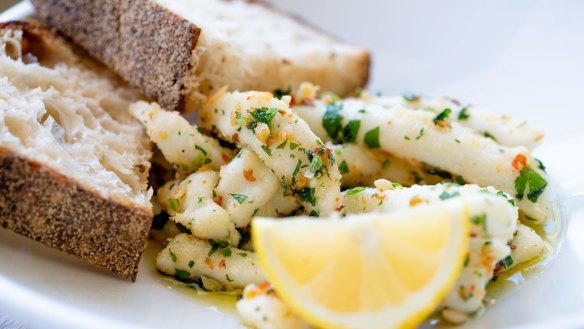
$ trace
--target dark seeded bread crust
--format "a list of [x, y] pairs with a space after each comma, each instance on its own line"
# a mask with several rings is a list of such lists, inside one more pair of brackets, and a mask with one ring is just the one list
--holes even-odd
[[189, 71], [191, 54], [195, 48], [200, 32], [197, 26], [165, 9], [154, 1], [148, 0], [32, 0], [39, 15], [65, 35], [121, 76], [125, 80], [140, 90], [148, 97], [154, 99], [168, 110], [182, 110], [185, 105], [183, 90], [185, 79]]
[[[62, 33], [109, 67], [132, 85], [140, 90], [147, 96], [155, 100], [168, 110], [184, 111], [186, 103], [185, 98], [185, 80], [190, 72], [190, 59], [201, 31], [199, 27], [166, 9], [152, 0], [31, 0], [40, 16]], [[369, 52], [364, 52], [359, 61], [359, 67], [354, 73], [359, 79], [346, 87], [343, 96], [351, 93], [358, 87], [364, 87], [369, 79], [370, 56]], [[248, 2], [264, 6], [278, 14], [286, 16], [312, 28], [317, 33], [325, 33], [296, 16], [281, 12], [264, 1], [252, 0]], [[290, 86], [278, 86], [284, 88]]]
[[152, 219], [151, 209], [143, 209], [117, 203], [106, 199], [86, 188], [80, 183], [44, 165], [26, 158], [11, 150], [0, 148], [0, 226], [40, 242], [49, 246], [79, 257], [99, 267], [106, 269], [132, 281], [136, 279], [140, 256], [145, 246]]

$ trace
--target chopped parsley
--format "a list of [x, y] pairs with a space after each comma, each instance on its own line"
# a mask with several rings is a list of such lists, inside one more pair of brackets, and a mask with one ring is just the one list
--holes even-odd
[[327, 133], [331, 138], [332, 140], [336, 141], [342, 128], [343, 116], [339, 113], [342, 109], [342, 104], [332, 103], [327, 105], [325, 113], [322, 120], [322, 124]]
[[512, 266], [513, 264], [513, 260], [511, 256], [507, 256], [507, 257], [500, 261], [500, 263], [504, 268], [508, 268]]
[[419, 132], [417, 138], [416, 136], [416, 140], [417, 140], [421, 139], [424, 135], [425, 129], [426, 128], [422, 127]]
[[497, 141], [495, 137], [493, 135], [486, 131], [484, 131], [483, 134], [484, 137], [491, 139], [494, 141]]
[[321, 172], [323, 167], [323, 163], [321, 157], [319, 156], [315, 156], [312, 160], [310, 166], [310, 170], [311, 172], [316, 174]]
[[285, 141], [275, 147], [278, 149], [284, 149], [287, 143], [287, 140], [283, 140]]
[[226, 280], [229, 282], [233, 282], [234, 280], [230, 278], [229, 274], [224, 275], [226, 276]]
[[278, 112], [278, 108], [271, 108], [264, 107], [260, 108], [256, 108], [254, 112], [250, 112], [251, 116], [255, 119], [256, 122], [266, 123], [264, 124], [270, 125], [272, 120]]
[[190, 272], [185, 270], [177, 269], [175, 269], [175, 276], [180, 280], [189, 280], [190, 278]]
[[468, 109], [469, 108], [465, 107], [458, 113], [458, 120], [463, 121], [468, 120], [470, 116], [468, 113]]
[[359, 120], [350, 120], [343, 130], [343, 141], [347, 143], [355, 142], [360, 127], [361, 121]]
[[197, 145], [195, 145], [195, 149], [199, 150], [202, 154], [203, 153], [204, 156], [207, 156], [208, 154], [208, 152], [199, 146]]
[[471, 217], [471, 221], [475, 224], [480, 226], [484, 229], [482, 230], [486, 230], [486, 223], [487, 217], [486, 213], [484, 213], [480, 215], [476, 215]]
[[505, 198], [512, 206], [516, 206], [516, 203], [514, 199], [513, 198], [509, 198], [507, 194], [506, 193], [502, 191], [498, 191], [497, 194], [499, 196], [501, 196]]
[[300, 159], [297, 162], [295, 169], [293, 173], [292, 178], [293, 182], [295, 182], [296, 178], [296, 177], [298, 174], [300, 170], [302, 163]]
[[450, 115], [452, 111], [450, 108], [446, 108], [436, 116], [433, 120], [434, 124], [438, 126], [445, 126], [446, 122]]
[[534, 160], [538, 163], [538, 168], [545, 172], [546, 168], [542, 162], [543, 161], [538, 160], [540, 159], [535, 158]]
[[226, 241], [221, 241], [217, 242], [213, 240], [208, 240], [209, 245], [210, 243], [211, 248], [208, 253], [208, 257], [211, 257], [216, 251], [220, 249], [222, 250], [225, 248], [229, 247], [229, 243]]
[[301, 201], [308, 202], [314, 207], [316, 199], [315, 194], [315, 188], [307, 187], [306, 187], [297, 191], [297, 193]]
[[177, 258], [176, 254], [173, 253], [172, 250], [169, 249], [169, 254], [171, 258], [172, 261], [175, 262], [176, 262]]
[[350, 168], [346, 161], [344, 159], [339, 166], [339, 170], [341, 174], [346, 174], [350, 172]]
[[275, 98], [281, 99], [283, 96], [290, 95], [292, 91], [292, 88], [290, 87], [286, 89], [275, 89], [272, 94], [273, 94]]
[[378, 148], [380, 147], [379, 138], [379, 131], [380, 129], [381, 128], [377, 127], [373, 129], [368, 131], [364, 136], [364, 143], [371, 149]]
[[241, 194], [230, 194], [230, 196], [234, 198], [239, 204], [241, 204], [246, 200], [248, 199], [248, 196]]
[[178, 211], [180, 206], [180, 201], [179, 199], [171, 198], [168, 201], [169, 207], [174, 211]]
[[300, 144], [292, 143], [291, 141], [289, 148], [290, 146], [290, 150], [292, 150], [296, 149], [299, 145]]
[[463, 177], [461, 176], [456, 176], [455, 178], [455, 182], [460, 185], [465, 185], [466, 183]]
[[441, 200], [445, 200], [459, 196], [461, 194], [457, 191], [455, 191], [451, 193], [446, 192], [448, 191], [443, 191], [439, 196], [439, 197]]
[[195, 262], [192, 260], [190, 260], [188, 264], [188, 267], [191, 268], [194, 266]]
[[384, 169], [385, 169], [389, 168], [391, 164], [389, 160], [387, 159], [383, 161], [381, 165], [381, 168]]
[[346, 191], [346, 195], [354, 195], [360, 193], [366, 189], [363, 187], [356, 187], [351, 189], [350, 189]]
[[520, 174], [515, 180], [516, 198], [521, 201], [524, 197], [527, 187], [529, 191], [527, 194], [527, 199], [535, 203], [539, 197], [544, 191], [548, 184], [546, 180], [542, 176], [532, 169], [528, 167], [524, 167], [520, 172]]
[[271, 150], [270, 148], [265, 145], [261, 145], [262, 150], [267, 154], [270, 156], [272, 155]]

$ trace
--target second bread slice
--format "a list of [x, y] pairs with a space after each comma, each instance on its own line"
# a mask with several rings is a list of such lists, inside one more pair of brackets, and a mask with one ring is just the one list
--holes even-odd
[[193, 0], [114, 0], [105, 2], [90, 0], [32, 0], [39, 14], [60, 31], [114, 70], [133, 85], [141, 89], [147, 96], [156, 100], [167, 110], [191, 111], [220, 87], [228, 84], [231, 90], [271, 90], [288, 88], [304, 81], [311, 81], [326, 90], [345, 95], [364, 85], [368, 79], [370, 59], [367, 51], [343, 43], [307, 25], [298, 19], [279, 12], [263, 3], [253, 1]]

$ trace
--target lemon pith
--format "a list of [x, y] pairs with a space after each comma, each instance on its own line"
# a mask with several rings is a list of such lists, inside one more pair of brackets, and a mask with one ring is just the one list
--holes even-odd
[[380, 328], [412, 326], [422, 321], [433, 311], [453, 285], [460, 274], [469, 241], [470, 221], [466, 205], [460, 200], [437, 205], [421, 206], [408, 210], [389, 214], [377, 213], [359, 215], [350, 220], [332, 219], [327, 220], [301, 219], [286, 220], [260, 219], [254, 221], [252, 232], [255, 249], [258, 253], [261, 266], [281, 297], [293, 310], [315, 326], [329, 328]]

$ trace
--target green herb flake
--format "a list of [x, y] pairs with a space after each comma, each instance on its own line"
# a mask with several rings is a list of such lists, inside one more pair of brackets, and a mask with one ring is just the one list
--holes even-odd
[[270, 156], [272, 155], [271, 150], [270, 148], [265, 145], [262, 145], [261, 147], [264, 152]]
[[486, 131], [484, 131], [483, 134], [484, 137], [491, 139], [494, 141], [497, 141], [495, 137], [493, 135]]
[[167, 200], [170, 208], [174, 211], [179, 211], [180, 205], [180, 201], [179, 199], [171, 198]]
[[188, 264], [188, 267], [191, 268], [194, 266], [195, 262], [192, 260], [190, 260]]
[[290, 148], [290, 150], [292, 150], [296, 149], [299, 145], [300, 144], [293, 143], [291, 142], [289, 146]]
[[310, 171], [313, 173], [318, 173], [322, 170], [323, 166], [323, 164], [322, 160], [320, 156], [315, 156], [311, 162], [310, 167]]
[[507, 257], [500, 261], [500, 263], [503, 267], [508, 268], [512, 266], [513, 264], [513, 260], [511, 256], [507, 256]]
[[436, 116], [433, 120], [434, 124], [438, 126], [444, 126], [452, 111], [450, 108], [446, 108]]
[[[295, 169], [293, 173], [292, 180], [294, 181], [296, 180], [296, 176], [297, 176], [300, 170], [302, 163], [300, 159], [298, 159]], [[283, 179], [284, 181], [284, 178]]]
[[186, 281], [184, 280], [189, 280], [191, 275], [189, 271], [179, 269], [175, 269], [175, 277], [176, 277], [180, 280]]
[[528, 167], [524, 167], [520, 172], [520, 175], [516, 178], [514, 182], [516, 191], [516, 198], [521, 201], [524, 197], [526, 189], [528, 188], [527, 198], [532, 202], [537, 202], [538, 198], [544, 191], [548, 184], [546, 180], [542, 176], [532, 169]]
[[465, 185], [466, 183], [463, 177], [461, 176], [456, 176], [455, 178], [455, 182], [460, 185]]
[[241, 204], [246, 200], [248, 199], [248, 196], [241, 194], [230, 194], [230, 196], [234, 198], [239, 204]]
[[203, 153], [204, 156], [207, 156], [208, 154], [208, 152], [204, 149], [197, 145], [195, 145], [195, 149], [199, 150], [202, 154]]
[[350, 172], [350, 168], [346, 161], [344, 159], [339, 166], [339, 170], [341, 174], [346, 174]]
[[222, 249], [221, 253], [223, 257], [230, 257], [232, 254], [231, 248], [228, 245], [227, 247]]
[[247, 253], [243, 252], [239, 252], [241, 253], [236, 253], [240, 256], [243, 257], [247, 257]]
[[290, 87], [286, 89], [275, 89], [272, 94], [276, 98], [281, 99], [283, 96], [290, 95], [292, 91], [292, 88]]
[[346, 195], [355, 195], [360, 193], [366, 189], [363, 187], [356, 187], [351, 189], [350, 189], [346, 191]]
[[487, 215], [484, 213], [480, 215], [475, 215], [471, 217], [471, 221], [475, 224], [481, 226], [486, 232], [486, 225]]
[[446, 192], [448, 191], [443, 191], [439, 196], [439, 197], [441, 200], [445, 200], [459, 196], [461, 194], [457, 191], [455, 191], [451, 193]]
[[208, 257], [211, 257], [216, 251], [220, 249], [227, 248], [229, 245], [230, 244], [226, 241], [221, 241], [217, 242], [212, 240], [208, 240], [208, 242], [211, 247], [211, 248], [208, 253]]
[[284, 149], [287, 143], [287, 140], [283, 140], [285, 141], [283, 142], [276, 147], [278, 149]]
[[421, 139], [424, 135], [425, 129], [424, 127], [422, 128], [421, 128], [416, 138], [416, 140], [417, 140]]
[[342, 104], [332, 103], [327, 105], [325, 113], [322, 120], [322, 124], [327, 133], [332, 140], [336, 141], [342, 128], [343, 116], [339, 113], [342, 109]]
[[253, 214], [252, 212], [252, 217], [256, 215], [259, 211], [259, 208], [255, 208]]
[[176, 254], [173, 253], [172, 250], [169, 249], [169, 254], [171, 258], [172, 261], [175, 262], [176, 262], [177, 258]]
[[270, 125], [272, 120], [278, 112], [278, 108], [271, 108], [263, 107], [261, 108], [256, 108], [255, 111], [251, 112], [250, 113], [253, 118], [258, 122], [261, 122]]
[[383, 161], [381, 165], [382, 170], [383, 169], [387, 169], [389, 168], [391, 164], [390, 160], [387, 159]]
[[539, 169], [545, 172], [546, 168], [542, 162], [543, 161], [538, 160], [540, 159], [535, 158], [534, 160], [537, 162], [538, 166]]
[[508, 196], [505, 192], [501, 191], [499, 191], [498, 190], [497, 195], [502, 197], [506, 199], [512, 206], [516, 206], [516, 201], [512, 198], [508, 197]]
[[468, 112], [468, 108], [466, 107], [464, 107], [458, 114], [458, 119], [459, 121], [463, 121], [468, 120], [470, 116]]
[[230, 278], [229, 274], [224, 275], [226, 276], [226, 280], [229, 282], [233, 282], [234, 280]]
[[236, 122], [236, 124], [241, 124], [246, 122], [248, 120], [242, 115], [243, 114], [239, 112], [235, 112]]
[[301, 201], [308, 202], [314, 207], [316, 199], [315, 194], [315, 188], [307, 187], [306, 187], [297, 191], [297, 193]]
[[371, 149], [379, 148], [380, 146], [379, 137], [379, 133], [380, 129], [381, 128], [377, 127], [373, 129], [368, 131], [364, 136], [364, 143]]
[[347, 143], [351, 143], [356, 141], [361, 122], [360, 120], [350, 120], [347, 125], [343, 128], [343, 141]]

